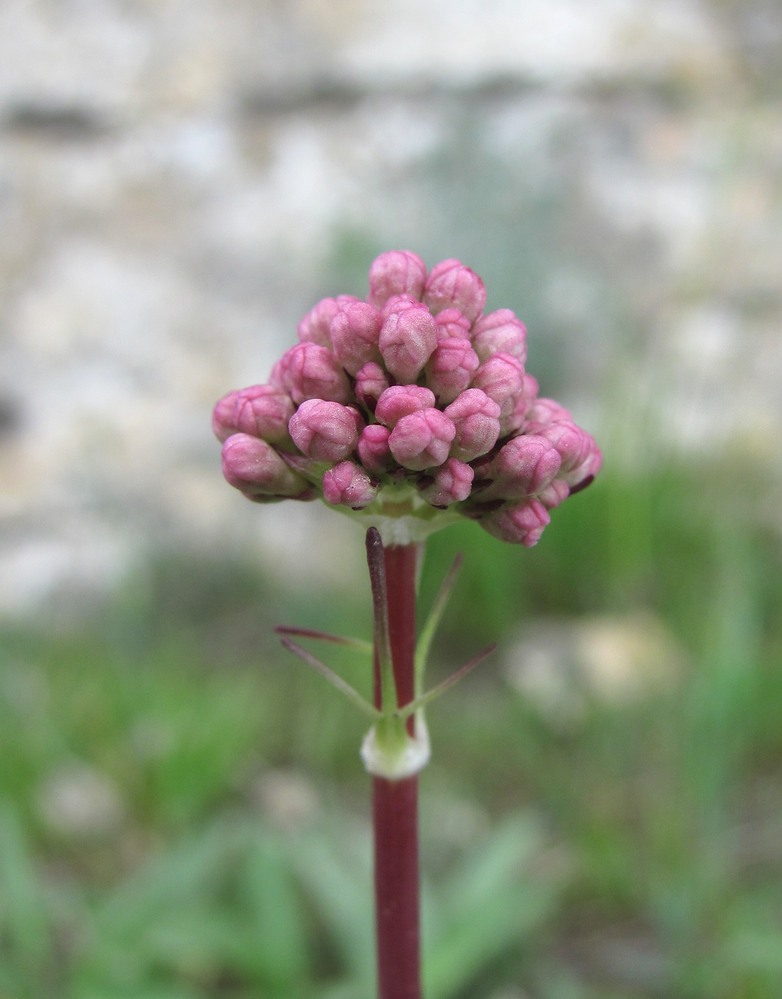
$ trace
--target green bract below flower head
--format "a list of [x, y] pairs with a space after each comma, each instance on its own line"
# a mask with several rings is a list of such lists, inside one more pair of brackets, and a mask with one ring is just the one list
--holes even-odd
[[382, 253], [371, 265], [367, 300], [346, 295], [322, 300], [298, 323], [298, 340], [273, 367], [268, 383], [232, 391], [217, 402], [213, 417], [214, 432], [223, 443], [223, 470], [226, 480], [254, 502], [320, 499], [380, 530], [385, 544], [410, 544], [463, 516], [473, 520], [499, 539], [530, 546], [536, 544], [550, 519], [549, 511], [590, 483], [601, 467], [602, 455], [593, 438], [574, 423], [569, 412], [553, 400], [539, 397], [537, 381], [526, 372], [526, 328], [508, 308], [484, 314], [486, 294], [482, 278], [456, 260], [444, 260], [428, 271], [422, 259], [408, 250]]

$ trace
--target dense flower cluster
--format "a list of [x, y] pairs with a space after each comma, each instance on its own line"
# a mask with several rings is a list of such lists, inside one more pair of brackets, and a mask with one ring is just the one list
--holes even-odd
[[389, 543], [410, 543], [459, 515], [474, 519], [495, 537], [529, 546], [536, 544], [550, 519], [548, 512], [591, 481], [601, 466], [601, 453], [592, 437], [574, 423], [569, 412], [553, 400], [539, 397], [537, 381], [525, 371], [527, 329], [508, 308], [484, 314], [486, 294], [482, 278], [455, 259], [441, 261], [429, 273], [420, 257], [406, 250], [382, 253], [370, 266], [368, 300], [346, 295], [321, 300], [298, 324], [298, 342], [276, 362], [268, 383], [230, 392], [214, 408], [213, 427], [223, 446], [223, 469], [226, 480], [255, 502], [319, 498], [378, 526]]

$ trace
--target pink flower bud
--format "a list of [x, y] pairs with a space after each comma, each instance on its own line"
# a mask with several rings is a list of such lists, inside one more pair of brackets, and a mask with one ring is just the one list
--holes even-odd
[[503, 507], [480, 518], [480, 523], [489, 533], [503, 541], [521, 544], [527, 547], [532, 547], [539, 541], [544, 529], [550, 522], [550, 516], [541, 502], [533, 499], [517, 506]]
[[524, 368], [520, 361], [511, 355], [501, 352], [493, 355], [480, 365], [472, 381], [473, 387], [481, 389], [499, 404], [501, 410], [500, 417], [501, 434], [506, 434], [513, 428], [514, 412], [519, 398], [523, 395], [524, 383]]
[[399, 312], [393, 312], [384, 320], [379, 337], [380, 350], [387, 370], [401, 383], [414, 383], [436, 346], [437, 338], [434, 320], [427, 307], [420, 305], [410, 306]]
[[394, 457], [399, 464], [406, 468], [417, 471], [441, 465], [447, 458], [456, 432], [453, 422], [440, 410], [433, 408], [418, 411], [402, 418], [393, 429], [389, 438], [389, 446]]
[[343, 304], [331, 319], [330, 332], [333, 352], [339, 362], [345, 370], [354, 375], [366, 364], [370, 362], [378, 363], [381, 359], [378, 343], [381, 321], [380, 313], [375, 307], [365, 302], [356, 301]]
[[378, 399], [375, 411], [375, 417], [381, 423], [392, 429], [401, 418], [417, 411], [435, 406], [435, 394], [428, 388], [416, 385], [398, 385], [387, 388]]
[[570, 494], [570, 488], [564, 480], [560, 478], [555, 478], [551, 483], [538, 493], [537, 498], [548, 510], [554, 509], [567, 499]]
[[358, 402], [370, 410], [374, 409], [379, 398], [389, 386], [388, 376], [383, 368], [375, 362], [368, 362], [355, 375], [355, 394]]
[[300, 342], [312, 342], [327, 348], [331, 349], [330, 328], [330, 321], [339, 309], [338, 299], [328, 297], [321, 300], [299, 321], [297, 328], [297, 334]]
[[501, 420], [501, 436], [514, 435], [522, 430], [526, 433], [537, 432], [537, 424], [528, 424], [528, 415], [536, 400], [538, 385], [536, 379], [525, 373], [523, 377], [523, 382], [521, 391], [515, 398], [511, 412], [504, 415]]
[[381, 473], [391, 467], [395, 462], [389, 446], [390, 429], [379, 424], [370, 424], [364, 428], [358, 440], [357, 449], [358, 455], [363, 466], [370, 472], [377, 474]]
[[583, 463], [589, 455], [594, 442], [588, 434], [571, 421], [559, 421], [551, 424], [545, 424], [534, 430], [535, 434], [549, 440], [559, 453], [561, 458], [560, 477], [572, 471]]
[[378, 487], [371, 479], [363, 468], [351, 461], [342, 461], [326, 472], [323, 477], [323, 489], [324, 499], [330, 504], [347, 506], [355, 509], [359, 509], [368, 505], [377, 497]]
[[381, 315], [384, 320], [394, 313], [402, 312], [411, 307], [416, 308], [420, 307], [421, 303], [418, 299], [411, 295], [405, 294], [398, 294], [390, 297], [382, 307], [381, 311]]
[[545, 398], [537, 398], [534, 403], [530, 408], [527, 415], [527, 421], [534, 426], [536, 430], [540, 426], [560, 421], [572, 421], [572, 413], [553, 399]]
[[289, 425], [290, 435], [299, 450], [308, 457], [318, 461], [339, 462], [348, 457], [355, 449], [363, 424], [357, 411], [335, 402], [318, 399], [309, 399], [302, 403], [291, 419]]
[[392, 295], [407, 294], [420, 300], [423, 294], [427, 273], [424, 261], [412, 251], [389, 251], [378, 256], [372, 263], [369, 273], [370, 302], [377, 306], [382, 306]]
[[462, 502], [469, 497], [474, 477], [474, 472], [470, 465], [453, 458], [449, 458], [440, 466], [436, 469], [433, 482], [422, 489], [421, 494], [432, 506], [441, 507], [446, 507], [456, 502]]
[[473, 347], [481, 361], [486, 361], [493, 355], [500, 352], [512, 355], [523, 364], [526, 360], [526, 327], [510, 309], [501, 309], [483, 316], [476, 322], [472, 332], [472, 341]]
[[310, 488], [307, 481], [289, 468], [280, 455], [264, 440], [242, 433], [231, 435], [224, 443], [222, 450], [222, 463], [223, 473], [227, 481], [250, 498], [266, 496], [273, 497], [302, 497]]
[[212, 431], [220, 442], [224, 441], [237, 431], [234, 418], [235, 406], [239, 392], [234, 390], [220, 398], [213, 408], [212, 421]]
[[331, 351], [324, 347], [310, 342], [304, 342], [294, 346], [285, 353], [278, 364], [277, 376], [296, 405], [310, 399], [317, 399], [343, 403], [351, 401], [352, 395], [348, 377]]
[[492, 465], [494, 456], [490, 453], [488, 453], [471, 460], [469, 465], [473, 468], [474, 474], [474, 482], [479, 485], [490, 483], [492, 478]]
[[470, 385], [472, 379], [480, 364], [478, 357], [467, 339], [459, 338], [440, 339], [425, 368], [427, 386], [436, 394], [439, 405], [446, 405], [451, 402]]
[[435, 315], [435, 323], [439, 340], [450, 338], [469, 338], [472, 323], [468, 318], [456, 308], [447, 308]]
[[549, 485], [560, 470], [561, 458], [555, 447], [546, 438], [535, 435], [523, 435], [511, 439], [501, 448], [492, 465], [494, 483], [483, 495], [487, 498], [499, 498], [510, 499], [535, 496]]
[[437, 264], [430, 273], [426, 284], [425, 299], [433, 313], [438, 313], [447, 308], [456, 307], [473, 323], [481, 313], [486, 303], [486, 293], [483, 281], [474, 271], [454, 259], [447, 259]]
[[500, 431], [500, 406], [480, 389], [470, 388], [461, 393], [443, 412], [455, 424], [456, 433], [451, 451], [452, 456], [465, 462], [470, 462], [491, 450], [498, 440]]
[[602, 467], [603, 459], [602, 452], [593, 439], [590, 437], [591, 446], [587, 455], [583, 462], [563, 476], [564, 480], [568, 485], [570, 495], [580, 491], [589, 485]]
[[273, 444], [279, 444], [289, 441], [288, 424], [295, 408], [290, 396], [269, 385], [259, 385], [246, 388], [237, 393], [233, 417], [236, 429], [241, 432], [262, 438]]

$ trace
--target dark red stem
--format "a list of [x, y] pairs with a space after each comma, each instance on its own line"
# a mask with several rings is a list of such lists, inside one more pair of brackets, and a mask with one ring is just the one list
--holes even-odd
[[[418, 781], [416, 776], [394, 781], [373, 777], [373, 807], [374, 857], [379, 999], [421, 999], [418, 831], [417, 805]], [[415, 615], [416, 545], [386, 547], [384, 553], [387, 594], [389, 638], [398, 700], [401, 707], [415, 698], [414, 658], [416, 634]], [[376, 660], [375, 703], [380, 708], [380, 685]], [[411, 729], [414, 722], [412, 716], [408, 723]]]

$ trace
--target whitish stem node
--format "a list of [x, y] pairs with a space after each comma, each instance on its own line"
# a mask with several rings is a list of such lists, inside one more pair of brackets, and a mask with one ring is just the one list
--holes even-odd
[[415, 735], [410, 735], [404, 719], [397, 715], [385, 716], [377, 721], [365, 736], [360, 751], [362, 760], [366, 769], [371, 775], [394, 781], [414, 776], [426, 766], [431, 756], [429, 737], [423, 711], [419, 709], [415, 716]]

